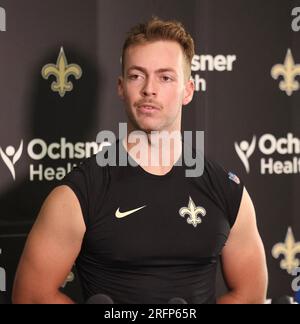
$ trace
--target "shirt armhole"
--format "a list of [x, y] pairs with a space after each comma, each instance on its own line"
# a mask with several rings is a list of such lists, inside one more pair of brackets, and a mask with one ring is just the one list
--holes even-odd
[[242, 183], [240, 183], [237, 188], [233, 188], [231, 191], [232, 197], [230, 201], [229, 210], [229, 219], [230, 227], [232, 228], [236, 222], [239, 211], [241, 205], [244, 189], [244, 184]]

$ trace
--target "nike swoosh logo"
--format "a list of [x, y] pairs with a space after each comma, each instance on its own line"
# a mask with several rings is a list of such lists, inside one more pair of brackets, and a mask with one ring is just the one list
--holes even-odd
[[128, 216], [146, 207], [146, 204], [145, 206], [132, 210], [125, 212], [120, 212], [120, 208], [119, 207], [115, 214], [116, 217], [120, 219]]

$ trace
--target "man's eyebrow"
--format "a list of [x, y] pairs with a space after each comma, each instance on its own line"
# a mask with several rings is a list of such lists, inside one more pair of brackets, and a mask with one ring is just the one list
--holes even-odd
[[[177, 75], [177, 72], [172, 68], [163, 68], [156, 70], [155, 73], [160, 73], [171, 72]], [[146, 74], [147, 72], [148, 71], [144, 68], [140, 66], [132, 66], [127, 70], [129, 71], [133, 70], [137, 70], [142, 72]]]
[[145, 68], [138, 66], [134, 66], [136, 65], [132, 66], [129, 68], [128, 67], [128, 71], [133, 70], [138, 70], [144, 73], [146, 73], [147, 72]]
[[169, 72], [173, 73], [177, 75], [177, 72], [172, 68], [162, 68], [160, 69], [155, 72], [162, 73]]

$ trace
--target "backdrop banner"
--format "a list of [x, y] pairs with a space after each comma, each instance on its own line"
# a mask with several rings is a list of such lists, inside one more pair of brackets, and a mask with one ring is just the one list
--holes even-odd
[[[176, 19], [182, 22], [195, 40], [196, 54], [193, 60], [192, 73], [197, 89], [191, 105], [183, 108], [183, 131], [205, 131], [205, 154], [238, 175], [246, 185], [255, 205], [259, 230], [266, 250], [269, 275], [268, 299], [285, 295], [296, 296], [292, 283], [295, 278], [295, 268], [300, 266], [300, 72], [300, 1], [274, 0], [227, 0], [223, 1], [211, 0], [113, 0], [25, 0], [0, 0], [0, 235], [0, 303], [10, 303], [12, 287], [16, 269], [26, 238], [44, 200], [57, 183], [81, 161], [100, 150], [96, 138], [99, 131], [110, 130], [118, 134], [119, 123], [126, 122], [126, 114], [117, 93], [117, 79], [121, 72], [120, 59], [123, 42], [130, 27], [155, 15], [164, 19]], [[63, 288], [74, 298], [80, 302], [80, 292], [76, 272], [72, 271]], [[217, 282], [219, 295], [225, 290], [220, 273]]]

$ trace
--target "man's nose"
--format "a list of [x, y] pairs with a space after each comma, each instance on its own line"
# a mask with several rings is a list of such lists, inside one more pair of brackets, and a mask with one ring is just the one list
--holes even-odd
[[151, 96], [155, 96], [157, 95], [157, 91], [155, 81], [151, 78], [147, 78], [145, 82], [143, 89], [142, 87], [142, 92], [143, 96], [147, 97]]

